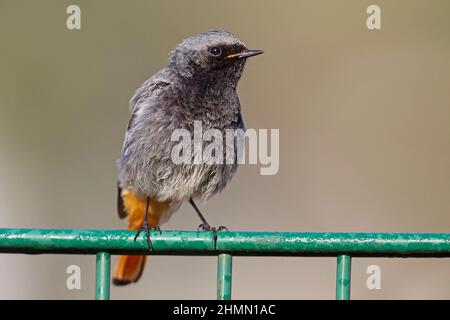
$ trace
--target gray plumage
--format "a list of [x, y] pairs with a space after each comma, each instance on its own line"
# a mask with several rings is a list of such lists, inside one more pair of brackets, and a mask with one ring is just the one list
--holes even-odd
[[[237, 168], [237, 164], [174, 164], [171, 158], [172, 148], [179, 142], [171, 141], [172, 132], [176, 129], [187, 129], [193, 134], [194, 120], [202, 121], [203, 130], [214, 128], [224, 131], [226, 129], [244, 129], [236, 87], [244, 68], [245, 58], [230, 59], [225, 57], [247, 50], [243, 42], [231, 33], [224, 31], [208, 31], [183, 40], [170, 54], [170, 60], [168, 65], [142, 84], [130, 101], [131, 116], [118, 166], [119, 187], [127, 188], [138, 194], [148, 196], [159, 201], [169, 201], [179, 202], [192, 198], [206, 199], [222, 190], [231, 179]], [[213, 55], [210, 48], [219, 48], [221, 52], [220, 56]]]

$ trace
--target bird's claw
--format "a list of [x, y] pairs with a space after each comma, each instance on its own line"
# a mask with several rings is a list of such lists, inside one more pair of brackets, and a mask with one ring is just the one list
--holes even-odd
[[229, 231], [227, 227], [223, 226], [216, 227], [212, 227], [208, 224], [207, 223], [204, 223], [200, 224], [197, 230], [197, 231], [201, 230], [204, 231], [208, 231], [213, 232], [213, 237], [214, 249], [216, 249], [217, 240], [217, 236], [218, 232], [223, 231]]
[[157, 231], [158, 231], [161, 236], [162, 234], [162, 232], [160, 227], [158, 226], [156, 226], [152, 228], [152, 230]]
[[150, 238], [150, 231], [158, 231], [160, 234], [161, 236], [162, 232], [159, 226], [151, 227], [147, 224], [149, 223], [144, 223], [137, 231], [134, 238], [134, 243], [142, 231], [145, 231], [146, 239], [148, 246], [150, 251], [153, 251], [153, 246], [152, 242]]

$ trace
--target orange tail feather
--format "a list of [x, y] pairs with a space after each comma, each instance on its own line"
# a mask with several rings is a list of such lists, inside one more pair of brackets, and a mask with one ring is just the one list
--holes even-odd
[[120, 256], [116, 266], [113, 278], [113, 283], [116, 285], [125, 285], [134, 282], [138, 281], [142, 274], [144, 269], [147, 257], [146, 256], [128, 255]]
[[[138, 281], [142, 274], [146, 263], [146, 256], [130, 255], [119, 256], [119, 259], [116, 265], [113, 277], [113, 283], [117, 285], [124, 285]], [[145, 217], [145, 213], [147, 198], [144, 196], [138, 196], [126, 189], [122, 189], [120, 196], [122, 197], [124, 209], [127, 215], [128, 221], [128, 230], [138, 230], [143, 224]], [[150, 227], [158, 226], [161, 217], [170, 207], [170, 202], [157, 202], [156, 200], [150, 199], [149, 210], [149, 216], [148, 223]]]

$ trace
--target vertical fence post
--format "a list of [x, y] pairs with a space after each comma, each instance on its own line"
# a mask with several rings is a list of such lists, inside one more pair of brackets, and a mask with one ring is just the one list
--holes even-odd
[[217, 279], [217, 300], [231, 300], [232, 273], [232, 256], [228, 254], [221, 254], [218, 256]]
[[351, 275], [351, 257], [348, 255], [339, 255], [337, 258], [337, 264], [336, 287], [336, 300], [350, 300]]
[[100, 252], [96, 254], [96, 294], [95, 296], [97, 300], [109, 300], [110, 296], [110, 271], [111, 261], [110, 254], [106, 252]]

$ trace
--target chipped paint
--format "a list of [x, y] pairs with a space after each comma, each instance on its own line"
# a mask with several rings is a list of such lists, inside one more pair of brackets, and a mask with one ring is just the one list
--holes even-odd
[[93, 254], [103, 251], [115, 254], [124, 253], [170, 255], [216, 255], [220, 253], [227, 253], [235, 255], [298, 256], [337, 256], [343, 254], [350, 254], [354, 256], [427, 256], [450, 257], [450, 233], [335, 233], [327, 232], [323, 233], [305, 232], [219, 232], [216, 249], [214, 248], [212, 232], [198, 231], [174, 231], [150, 232], [155, 251], [149, 252], [143, 234], [134, 242], [134, 232], [122, 230], [75, 230], [53, 229], [10, 229], [2, 228], [0, 232], [0, 253], [48, 253]]

